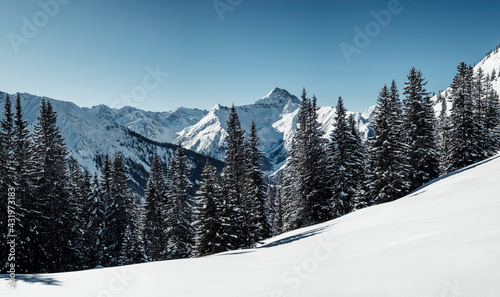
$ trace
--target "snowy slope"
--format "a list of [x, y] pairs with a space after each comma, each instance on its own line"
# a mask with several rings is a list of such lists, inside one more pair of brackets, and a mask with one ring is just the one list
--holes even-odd
[[45, 297], [132, 296], [201, 296], [206, 297], [243, 296], [304, 296], [325, 297], [338, 296], [361, 297], [496, 297], [500, 296], [500, 164], [500, 155], [480, 163], [448, 175], [397, 201], [364, 209], [326, 223], [290, 232], [268, 240], [260, 248], [230, 252], [196, 259], [169, 261], [68, 273], [18, 276], [17, 291], [8, 290], [6, 275], [0, 281], [0, 295], [9, 297], [34, 296]]
[[480, 62], [474, 67], [474, 72], [475, 70], [476, 72], [479, 67], [484, 71], [485, 75], [491, 75], [494, 69], [496, 73], [496, 78], [494, 82], [493, 83], [493, 87], [496, 91], [496, 92], [500, 94], [500, 80], [498, 76], [500, 73], [500, 49], [498, 49], [488, 55]]

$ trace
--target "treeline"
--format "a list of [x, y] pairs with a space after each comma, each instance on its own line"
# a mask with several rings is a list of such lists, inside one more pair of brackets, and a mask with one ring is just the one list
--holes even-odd
[[[191, 195], [193, 186], [189, 180], [190, 170], [185, 151], [180, 144], [171, 160], [166, 173], [159, 157], [155, 154], [143, 200], [128, 187], [129, 175], [123, 156], [118, 153], [111, 157], [105, 155], [100, 174], [91, 174], [68, 158], [68, 154], [60, 128], [56, 124], [56, 114], [50, 102], [42, 99], [37, 122], [31, 131], [23, 117], [20, 97], [17, 93], [14, 113], [10, 98], [6, 94], [0, 136], [0, 177], [1, 195], [0, 225], [2, 237], [0, 244], [2, 273], [9, 271], [11, 262], [15, 264], [17, 273], [33, 273], [67, 271], [92, 268], [99, 266], [114, 266], [152, 261], [200, 256], [232, 249], [253, 247], [259, 240], [269, 237], [271, 231], [267, 221], [263, 177], [259, 160], [262, 155], [257, 148], [259, 139], [254, 124], [247, 140], [245, 136], [234, 107], [228, 121], [228, 151], [221, 179], [216, 168], [208, 160], [203, 172], [204, 181], [196, 198]], [[8, 221], [8, 189], [15, 189], [15, 222]], [[15, 246], [8, 246], [7, 238], [15, 237]]]
[[497, 153], [499, 149], [499, 122], [500, 118], [499, 97], [492, 87], [496, 73], [486, 74], [479, 68], [474, 74], [472, 67], [461, 62], [447, 95], [438, 94], [436, 102], [441, 104], [441, 110], [437, 118], [434, 109], [434, 104], [425, 88], [426, 82], [421, 73], [414, 68], [410, 70], [405, 83], [402, 101], [394, 80], [389, 86], [384, 85], [378, 97], [376, 110], [371, 125], [375, 133], [366, 144], [362, 143], [353, 118], [347, 117], [342, 98], [339, 98], [336, 108], [335, 128], [328, 139], [322, 138], [316, 112], [316, 98], [308, 99], [304, 90], [295, 134], [289, 155], [288, 166], [268, 187], [268, 199], [271, 212], [270, 218], [274, 234], [323, 222], [346, 214], [360, 208], [395, 200], [413, 191], [435, 178], [485, 159]]
[[[14, 111], [9, 96], [5, 98], [0, 137], [0, 185], [1, 189], [0, 220], [2, 238], [0, 245], [2, 272], [7, 272], [9, 263], [16, 262], [16, 273], [30, 273], [63, 271], [201, 256], [241, 248], [252, 248], [264, 239], [283, 232], [319, 223], [345, 215], [357, 209], [398, 199], [437, 177], [485, 159], [498, 152], [500, 111], [498, 94], [491, 87], [496, 74], [485, 74], [480, 68], [474, 73], [472, 67], [461, 62], [449, 92], [437, 94], [437, 103], [442, 107], [437, 117], [423, 74], [412, 67], [405, 83], [402, 101], [395, 82], [383, 86], [378, 97], [376, 110], [371, 125], [375, 134], [366, 143], [362, 142], [353, 117], [348, 115], [342, 99], [338, 99], [333, 132], [325, 138], [318, 122], [316, 97], [311, 98], [303, 91], [296, 129], [285, 169], [274, 175], [266, 187], [260, 162], [259, 139], [254, 122], [246, 137], [234, 106], [229, 115], [226, 132], [227, 148], [224, 167], [220, 173], [208, 160], [203, 168], [201, 184], [193, 185], [188, 178], [190, 170], [184, 149], [179, 145], [166, 170], [159, 157], [155, 154], [143, 199], [128, 188], [129, 174], [122, 154], [105, 157], [99, 174], [91, 174], [70, 160], [50, 102], [41, 100], [38, 121], [30, 131], [23, 117], [19, 94], [16, 95]], [[14, 232], [16, 237], [15, 260], [9, 260], [7, 194], [14, 187], [16, 210]], [[194, 186], [199, 190], [192, 196]]]

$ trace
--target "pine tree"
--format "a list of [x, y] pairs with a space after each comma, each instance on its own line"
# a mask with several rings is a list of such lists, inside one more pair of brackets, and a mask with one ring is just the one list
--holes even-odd
[[446, 162], [445, 171], [450, 172], [472, 164], [481, 160], [485, 157], [480, 145], [480, 137], [478, 133], [475, 111], [474, 102], [473, 98], [472, 67], [467, 65], [463, 61], [457, 67], [458, 71], [453, 80], [451, 86], [451, 97], [452, 105], [450, 113], [450, 120], [451, 124], [449, 150], [446, 156]]
[[218, 253], [226, 250], [225, 244], [221, 236], [221, 232], [223, 223], [221, 220], [220, 213], [223, 206], [221, 202], [222, 192], [217, 169], [207, 160], [202, 173], [203, 179], [197, 192], [196, 207], [194, 212], [195, 222], [195, 246], [193, 250], [193, 256], [198, 257]]
[[406, 139], [409, 161], [411, 168], [408, 178], [410, 191], [415, 189], [421, 186], [427, 182], [439, 176], [439, 151], [436, 140], [436, 135], [435, 130], [436, 122], [432, 103], [428, 93], [425, 88], [426, 83], [420, 71], [416, 71], [413, 66], [408, 76], [408, 80], [405, 84], [404, 93], [406, 97], [404, 100], [404, 113], [406, 132]]
[[120, 265], [126, 265], [146, 262], [146, 257], [143, 238], [144, 224], [144, 217], [143, 219], [144, 209], [141, 201], [141, 197], [135, 193], [130, 193], [131, 201], [130, 209], [128, 210], [130, 221], [126, 226], [124, 231], [124, 235], [120, 252]]
[[33, 206], [32, 210], [39, 212], [40, 216], [35, 220], [36, 226], [39, 230], [37, 233], [43, 243], [43, 249], [45, 253], [45, 270], [50, 272], [74, 269], [76, 248], [73, 244], [77, 236], [73, 227], [76, 223], [74, 215], [75, 211], [71, 202], [68, 187], [67, 152], [61, 130], [56, 124], [57, 118], [50, 102], [42, 99], [38, 119], [38, 124], [34, 126], [33, 138], [34, 146], [33, 150], [35, 154], [34, 165], [36, 163], [34, 181], [36, 202]]
[[42, 248], [42, 242], [40, 236], [38, 236], [40, 226], [38, 224], [39, 217], [38, 202], [31, 193], [32, 188], [33, 170], [33, 152], [30, 148], [31, 144], [31, 135], [27, 126], [27, 122], [23, 117], [21, 101], [19, 93], [16, 96], [15, 110], [13, 122], [13, 136], [12, 140], [13, 160], [13, 183], [16, 190], [16, 206], [18, 210], [17, 225], [19, 244], [17, 251], [20, 257], [16, 257], [16, 263], [19, 267], [19, 273], [30, 273], [41, 272], [45, 266], [44, 260], [47, 257]]
[[283, 184], [282, 176], [282, 172], [280, 172], [275, 179], [274, 183], [268, 183], [268, 206], [270, 210], [269, 213], [269, 220], [271, 224], [272, 230], [272, 235], [275, 236], [280, 234], [284, 232], [284, 221], [283, 223], [284, 215], [284, 210], [282, 190]]
[[473, 75], [472, 92], [472, 96], [474, 107], [474, 111], [473, 115], [475, 124], [474, 126], [476, 131], [474, 133], [478, 139], [478, 148], [480, 153], [483, 154], [483, 159], [489, 156], [488, 150], [489, 140], [489, 135], [486, 121], [487, 105], [487, 95], [486, 86], [487, 82], [485, 77], [484, 72], [480, 66]]
[[167, 242], [164, 234], [166, 227], [165, 222], [167, 210], [166, 208], [165, 193], [165, 176], [159, 156], [155, 154], [151, 168], [146, 190], [144, 196], [145, 203], [144, 206], [144, 237], [145, 251], [148, 261], [156, 261], [165, 260], [165, 253]]
[[13, 114], [11, 108], [11, 102], [8, 94], [6, 94], [3, 113], [4, 117], [1, 121], [0, 128], [1, 126], [0, 135], [0, 204], [0, 226], [1, 230], [0, 255], [0, 273], [6, 273], [7, 269], [8, 249], [6, 244], [8, 234], [4, 231], [7, 230], [8, 216], [7, 208], [8, 202], [8, 189], [14, 186], [13, 181], [14, 176], [13, 169], [13, 152], [12, 148], [13, 134]]
[[372, 126], [375, 131], [375, 136], [369, 140], [368, 155], [368, 163], [367, 168], [369, 172], [368, 179], [368, 189], [370, 192], [371, 200], [370, 204], [377, 204], [392, 201], [401, 197], [407, 193], [409, 185], [406, 179], [409, 172], [406, 155], [407, 149], [403, 141], [403, 135], [401, 125], [401, 121], [398, 117], [402, 113], [398, 100], [397, 91], [388, 88], [385, 84], [378, 97], [377, 106], [372, 122]]
[[308, 99], [305, 90], [303, 90], [301, 105], [297, 120], [297, 126], [289, 153], [288, 167], [285, 172], [285, 190], [287, 199], [284, 204], [285, 209], [284, 222], [284, 230], [291, 230], [323, 222], [332, 218], [331, 203], [331, 191], [329, 190], [325, 173], [327, 165], [325, 146], [324, 142], [321, 138], [322, 134], [317, 118], [316, 98]]
[[75, 255], [75, 259], [76, 268], [82, 268], [86, 269], [90, 268], [88, 264], [91, 252], [88, 250], [89, 246], [89, 242], [87, 240], [87, 229], [89, 217], [87, 205], [85, 205], [85, 200], [90, 193], [90, 180], [86, 180], [89, 176], [84, 176], [76, 161], [69, 161], [69, 183], [68, 187], [69, 195], [69, 204], [74, 216], [74, 223], [71, 230], [75, 237], [72, 239]]
[[246, 228], [242, 204], [242, 189], [246, 172], [246, 168], [245, 164], [248, 164], [247, 155], [245, 149], [245, 138], [236, 109], [232, 106], [227, 123], [227, 135], [226, 140], [228, 147], [225, 158], [226, 165], [224, 166], [222, 174], [222, 185], [223, 199], [222, 203], [223, 207], [221, 211], [222, 227], [221, 236], [227, 250], [237, 249], [244, 246], [246, 238], [244, 234]]
[[111, 190], [112, 178], [112, 160], [107, 153], [104, 157], [103, 163], [101, 166], [101, 174], [98, 183], [99, 187], [97, 195], [101, 198], [99, 199], [102, 204], [103, 209], [103, 213], [102, 224], [103, 230], [101, 246], [102, 251], [102, 255], [100, 259], [100, 264], [103, 266], [111, 266], [111, 257], [109, 247], [113, 245], [114, 236], [113, 238], [108, 235], [110, 224], [109, 219], [109, 215], [112, 211], [112, 206], [113, 202]]
[[246, 248], [254, 247], [256, 243], [263, 239], [270, 237], [271, 232], [271, 228], [266, 215], [267, 211], [263, 180], [264, 174], [261, 169], [262, 166], [259, 160], [264, 154], [258, 150], [259, 143], [259, 139], [254, 121], [252, 121], [249, 137], [246, 150], [248, 163], [241, 165], [246, 166], [246, 172], [243, 182], [242, 209], [246, 227], [245, 233], [246, 241], [242, 246]]
[[329, 151], [330, 165], [329, 175], [332, 183], [331, 188], [333, 195], [333, 207], [334, 217], [338, 217], [346, 214], [350, 212], [354, 209], [354, 200], [357, 190], [359, 182], [364, 179], [364, 158], [363, 149], [360, 136], [355, 126], [355, 122], [352, 115], [346, 120], [347, 111], [344, 106], [342, 98], [340, 96], [336, 108], [336, 116], [334, 125], [335, 129], [332, 132], [330, 138], [331, 139]]
[[111, 171], [110, 194], [105, 220], [106, 222], [106, 232], [107, 244], [105, 247], [106, 261], [109, 266], [116, 266], [120, 264], [120, 257], [124, 243], [127, 226], [134, 223], [131, 213], [131, 209], [133, 208], [133, 204], [131, 192], [127, 185], [129, 180], [125, 163], [122, 154], [116, 153], [112, 164]]
[[449, 140], [449, 135], [451, 127], [450, 118], [448, 114], [447, 107], [447, 101], [445, 96], [440, 93], [438, 93], [436, 102], [441, 104], [441, 109], [440, 113], [438, 117], [437, 126], [437, 130], [439, 150], [440, 160], [440, 168], [443, 173], [446, 165], [446, 160], [445, 162], [447, 151], [448, 153], [450, 138]]
[[165, 235], [167, 238], [167, 258], [171, 259], [186, 258], [191, 256], [194, 243], [194, 231], [192, 226], [193, 218], [192, 212], [193, 202], [188, 192], [191, 186], [189, 179], [189, 170], [185, 153], [183, 148], [180, 144], [177, 149], [174, 157], [170, 164], [167, 176], [166, 192], [165, 193], [168, 207], [166, 217], [166, 230]]
[[88, 218], [86, 230], [87, 231], [88, 247], [87, 247], [90, 252], [88, 259], [88, 266], [92, 268], [103, 264], [104, 259], [105, 231], [105, 204], [103, 200], [103, 194], [101, 190], [97, 173], [95, 173], [91, 181], [90, 188], [90, 193], [86, 198], [85, 206], [88, 210]]
[[485, 106], [485, 127], [487, 138], [486, 136], [485, 146], [487, 157], [490, 157], [496, 154], [500, 148], [500, 135], [499, 131], [500, 125], [500, 108], [499, 97], [497, 93], [492, 86], [493, 79], [490, 77], [485, 78]]
[[350, 176], [351, 182], [350, 186], [352, 189], [351, 198], [353, 209], [359, 209], [365, 207], [367, 204], [367, 197], [364, 185], [365, 185], [365, 149], [359, 131], [356, 126], [356, 123], [352, 114], [348, 117], [349, 131], [349, 135], [347, 143], [347, 151], [349, 151], [348, 172], [348, 176]]

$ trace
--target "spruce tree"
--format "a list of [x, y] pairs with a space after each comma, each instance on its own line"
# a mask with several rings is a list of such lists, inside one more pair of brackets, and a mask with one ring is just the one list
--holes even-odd
[[493, 79], [487, 77], [485, 81], [486, 102], [485, 115], [485, 127], [487, 135], [485, 147], [486, 149], [487, 157], [493, 156], [497, 153], [500, 148], [500, 135], [499, 131], [500, 125], [500, 108], [499, 97], [497, 93], [492, 86]]
[[344, 106], [342, 98], [339, 97], [336, 109], [336, 116], [333, 130], [330, 137], [329, 155], [330, 159], [330, 168], [329, 172], [331, 183], [331, 189], [333, 196], [333, 214], [335, 218], [346, 214], [350, 212], [354, 209], [354, 200], [359, 183], [364, 177], [364, 158], [363, 149], [360, 136], [355, 126], [355, 122], [352, 115], [347, 119], [347, 111]]
[[448, 151], [450, 139], [449, 140], [450, 135], [449, 135], [451, 127], [450, 118], [448, 114], [447, 108], [447, 101], [445, 96], [440, 93], [438, 93], [436, 102], [441, 104], [441, 109], [438, 117], [437, 126], [438, 143], [439, 147], [440, 163], [440, 168], [441, 172], [444, 172], [446, 164], [446, 155]]
[[222, 200], [222, 192], [217, 169], [207, 160], [202, 173], [202, 181], [198, 190], [196, 200], [196, 207], [194, 212], [195, 240], [195, 246], [193, 250], [193, 256], [198, 257], [218, 253], [226, 250], [225, 244], [221, 236], [221, 232], [223, 223], [221, 220]]
[[285, 172], [285, 184], [286, 200], [284, 203], [285, 210], [284, 221], [284, 230], [291, 230], [323, 222], [332, 218], [331, 203], [331, 192], [328, 187], [327, 180], [325, 173], [327, 169], [327, 161], [324, 141], [321, 138], [322, 134], [317, 118], [316, 98], [309, 99], [304, 88], [303, 92], [301, 104], [297, 120], [297, 126], [289, 153], [288, 166]]
[[142, 263], [146, 261], [146, 257], [143, 238], [144, 224], [144, 217], [143, 219], [144, 209], [141, 201], [141, 197], [135, 193], [130, 193], [131, 200], [130, 209], [128, 210], [130, 221], [125, 228], [120, 254], [120, 265], [127, 265], [131, 264]]
[[165, 222], [167, 210], [166, 208], [165, 193], [165, 176], [159, 156], [155, 154], [151, 168], [150, 174], [148, 179], [147, 186], [144, 196], [144, 230], [143, 234], [144, 238], [145, 251], [148, 261], [156, 261], [165, 260], [165, 255], [167, 240], [164, 233], [166, 228]]
[[73, 269], [77, 250], [74, 241], [77, 236], [73, 227], [76, 223], [74, 204], [72, 204], [68, 188], [67, 152], [61, 130], [57, 125], [56, 113], [52, 108], [50, 101], [41, 100], [38, 122], [34, 127], [33, 133], [35, 174], [33, 183], [35, 188], [33, 206], [32, 210], [37, 211], [40, 215], [35, 219], [38, 236], [41, 240], [45, 256], [44, 271], [51, 272]]
[[445, 172], [451, 172], [472, 164], [481, 160], [484, 158], [484, 153], [481, 148], [476, 119], [474, 101], [472, 97], [473, 93], [473, 84], [472, 67], [467, 65], [462, 61], [457, 68], [457, 72], [450, 87], [451, 88], [450, 97], [452, 104], [450, 112], [450, 120], [451, 124], [449, 150], [446, 156], [446, 160]]
[[19, 273], [30, 273], [41, 272], [45, 266], [46, 255], [44, 252], [42, 242], [40, 236], [36, 236], [39, 232], [40, 207], [39, 202], [32, 194], [33, 185], [32, 181], [35, 174], [33, 172], [33, 150], [30, 149], [31, 143], [31, 134], [27, 126], [27, 121], [23, 118], [23, 114], [20, 95], [16, 94], [15, 110], [13, 122], [13, 136], [12, 140], [13, 160], [13, 183], [16, 190], [16, 206], [18, 210], [18, 217], [16, 215], [19, 244], [17, 251], [19, 255], [16, 259], [16, 263], [19, 267]]
[[120, 264], [120, 257], [124, 243], [126, 229], [128, 225], [134, 224], [131, 214], [131, 209], [133, 208], [133, 204], [131, 192], [127, 185], [129, 179], [126, 166], [123, 157], [120, 153], [116, 153], [112, 164], [111, 171], [110, 193], [107, 211], [105, 220], [106, 224], [106, 233], [107, 243], [105, 247], [106, 261], [107, 265], [116, 266]]
[[88, 266], [91, 268], [104, 264], [105, 229], [105, 204], [103, 200], [103, 193], [101, 190], [97, 173], [95, 173], [91, 181], [90, 188], [90, 193], [86, 198], [85, 204], [88, 209], [88, 214], [89, 216], [86, 229], [87, 233], [89, 255], [88, 262]]
[[359, 209], [364, 207], [368, 204], [365, 186], [365, 149], [359, 131], [356, 126], [356, 122], [352, 114], [348, 117], [349, 133], [347, 143], [347, 151], [350, 151], [347, 165], [348, 167], [348, 175], [351, 179], [350, 183], [350, 187], [352, 190], [352, 196], [351, 201], [353, 208], [351, 211], [355, 209]]
[[268, 203], [270, 211], [269, 220], [271, 224], [272, 228], [272, 235], [275, 236], [280, 234], [284, 232], [284, 215], [283, 192], [282, 188], [283, 188], [282, 172], [280, 172], [275, 179], [273, 183], [268, 183]]
[[409, 164], [411, 168], [408, 177], [410, 191], [415, 189], [421, 186], [427, 182], [439, 176], [439, 151], [436, 140], [436, 134], [435, 130], [436, 122], [433, 106], [429, 94], [425, 88], [426, 82], [422, 76], [421, 72], [417, 70], [413, 67], [410, 71], [404, 90], [405, 97], [404, 102], [404, 115], [405, 121], [407, 150]]
[[368, 161], [367, 168], [369, 173], [368, 180], [368, 188], [371, 198], [370, 204], [377, 204], [392, 201], [401, 197], [407, 193], [409, 186], [406, 180], [408, 173], [408, 167], [406, 154], [407, 150], [406, 146], [403, 141], [401, 126], [401, 122], [398, 118], [402, 112], [398, 103], [397, 91], [390, 90], [385, 84], [379, 95], [377, 102], [377, 107], [372, 122], [372, 126], [375, 132], [374, 137], [369, 140], [368, 153]]
[[7, 232], [8, 214], [7, 209], [9, 188], [14, 187], [13, 180], [14, 176], [13, 169], [13, 152], [12, 148], [13, 132], [13, 120], [12, 105], [8, 94], [6, 94], [4, 105], [3, 118], [0, 124], [1, 129], [0, 132], [0, 207], [0, 226], [1, 230], [0, 245], [0, 273], [6, 273], [7, 269], [8, 249], [6, 244], [7, 242]]
[[225, 250], [237, 249], [245, 245], [245, 233], [246, 228], [242, 204], [242, 189], [246, 172], [246, 165], [248, 161], [245, 149], [245, 141], [244, 132], [241, 127], [241, 123], [235, 108], [232, 106], [227, 123], [227, 135], [226, 140], [228, 148], [226, 152], [225, 161], [226, 163], [223, 169], [222, 176], [222, 185], [223, 199], [221, 212], [222, 226], [221, 235], [225, 244]]
[[477, 135], [478, 146], [479, 152], [483, 155], [483, 159], [489, 157], [489, 151], [488, 147], [490, 143], [489, 140], [489, 136], [486, 119], [487, 107], [487, 94], [486, 87], [487, 83], [486, 78], [483, 71], [480, 66], [474, 74], [473, 72], [472, 93], [472, 97], [474, 108], [474, 112], [473, 114], [475, 126], [474, 124], [475, 131], [474, 134]]
[[88, 264], [91, 252], [88, 250], [89, 244], [87, 240], [87, 229], [89, 217], [87, 205], [85, 205], [85, 199], [90, 195], [90, 181], [85, 179], [90, 177], [88, 175], [84, 176], [76, 161], [70, 160], [68, 165], [69, 169], [69, 182], [68, 186], [69, 196], [69, 204], [74, 216], [74, 223], [71, 230], [74, 235], [72, 242], [75, 254], [75, 262], [78, 263], [75, 268], [82, 268], [86, 269], [90, 268]]
[[192, 210], [193, 204], [191, 196], [189, 194], [189, 190], [191, 186], [189, 179], [189, 169], [186, 156], [182, 145], [179, 145], [177, 149], [174, 157], [170, 163], [167, 175], [166, 191], [165, 193], [167, 202], [166, 229], [165, 235], [167, 238], [167, 259], [187, 258], [191, 256], [194, 243], [194, 231], [192, 226], [193, 218]]
[[261, 169], [262, 166], [259, 160], [264, 154], [258, 149], [259, 143], [259, 139], [254, 121], [252, 121], [249, 137], [246, 150], [248, 163], [241, 165], [246, 166], [246, 173], [243, 181], [242, 208], [243, 213], [246, 223], [245, 223], [247, 230], [245, 230], [246, 237], [246, 241], [243, 246], [247, 248], [253, 247], [258, 242], [263, 239], [270, 237], [271, 232], [271, 228], [266, 215], [268, 211], [266, 205], [263, 181], [264, 174]]

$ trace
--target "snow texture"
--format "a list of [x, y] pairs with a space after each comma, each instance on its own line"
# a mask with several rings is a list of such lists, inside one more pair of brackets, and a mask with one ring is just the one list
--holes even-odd
[[500, 292], [500, 196], [500, 155], [433, 181], [411, 194], [396, 201], [363, 209], [325, 223], [286, 233], [268, 240], [255, 249], [233, 251], [195, 259], [175, 260], [66, 273], [17, 276], [17, 290], [7, 288], [8, 276], [4, 275], [0, 278], [0, 295], [9, 297], [38, 296], [43, 297], [134, 296], [244, 296], [280, 296], [419, 297], [425, 296], [448, 297], [498, 297]]

